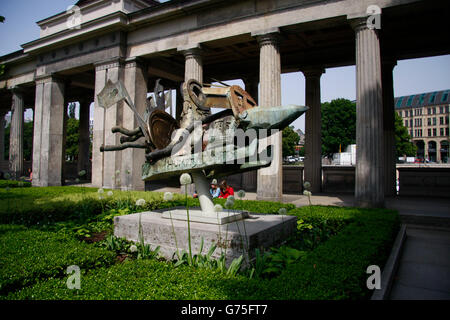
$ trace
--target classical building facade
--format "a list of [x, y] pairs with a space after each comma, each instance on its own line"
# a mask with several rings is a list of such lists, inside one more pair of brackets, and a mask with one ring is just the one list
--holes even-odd
[[[144, 160], [143, 150], [102, 153], [98, 151], [102, 144], [117, 144], [119, 137], [111, 132], [112, 127], [118, 125], [134, 129], [137, 124], [132, 112], [121, 103], [105, 110], [98, 105], [96, 96], [108, 80], [123, 82], [139, 110], [143, 112], [147, 95], [155, 86], [156, 79], [160, 78], [167, 89], [178, 89], [184, 80], [194, 78], [201, 82], [220, 80], [242, 79], [248, 92], [257, 99], [260, 106], [276, 106], [281, 104], [281, 73], [302, 71], [306, 78], [305, 95], [309, 110], [306, 114], [305, 161], [305, 179], [310, 181], [313, 193], [321, 190], [321, 76], [327, 68], [356, 64], [357, 130], [357, 156], [355, 196], [359, 206], [383, 206], [385, 195], [395, 194], [394, 102], [392, 72], [397, 60], [445, 54], [450, 53], [450, 39], [439, 32], [448, 28], [449, 1], [383, 0], [176, 0], [163, 3], [147, 0], [79, 0], [76, 7], [38, 22], [41, 32], [40, 38], [22, 45], [22, 50], [0, 57], [0, 63], [6, 65], [6, 73], [0, 77], [0, 116], [12, 110], [9, 167], [15, 177], [23, 173], [23, 114], [25, 107], [34, 109], [33, 165], [33, 186], [60, 185], [64, 183], [64, 152], [66, 108], [69, 102], [80, 101], [81, 112], [79, 169], [92, 165], [92, 185], [99, 187], [129, 187], [144, 189], [140, 171]], [[259, 199], [281, 200], [282, 191], [281, 138], [278, 134], [275, 143], [273, 168], [259, 170], [256, 185]], [[89, 161], [89, 118], [86, 114], [94, 101], [92, 161]], [[177, 99], [177, 116], [181, 111], [181, 99]], [[114, 178], [119, 170], [121, 184]]]
[[450, 95], [450, 90], [439, 91], [399, 97], [395, 98], [395, 108], [397, 113], [402, 117], [403, 123], [408, 130], [412, 140], [417, 145], [417, 157], [421, 159], [425, 159], [432, 162], [444, 163], [448, 163], [449, 157], [449, 145], [450, 139], [449, 132], [450, 124], [449, 117]]

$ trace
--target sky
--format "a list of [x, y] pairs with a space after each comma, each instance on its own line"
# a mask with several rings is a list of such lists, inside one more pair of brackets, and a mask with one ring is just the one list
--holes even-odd
[[[22, 49], [20, 45], [39, 38], [39, 28], [35, 22], [64, 11], [70, 6], [76, 3], [76, 0], [0, 0], [0, 14], [6, 18], [5, 23], [0, 24], [0, 56]], [[394, 96], [401, 96], [441, 90], [450, 89], [450, 55], [398, 61], [397, 65], [394, 69]], [[342, 67], [326, 69], [321, 79], [321, 98], [322, 102], [338, 98], [356, 99], [356, 81], [355, 66]], [[294, 73], [282, 74], [281, 80], [282, 98], [282, 105], [291, 104], [305, 105], [305, 80], [303, 74], [299, 72]], [[304, 130], [304, 115], [292, 123], [295, 127]], [[242, 80], [227, 82], [243, 86]]]

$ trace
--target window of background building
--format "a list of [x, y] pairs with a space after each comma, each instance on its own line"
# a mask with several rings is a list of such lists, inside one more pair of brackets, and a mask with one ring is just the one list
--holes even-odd
[[436, 125], [436, 117], [434, 117], [433, 120], [433, 125]]
[[444, 113], [444, 109], [442, 106], [440, 107], [439, 108], [441, 114]]
[[413, 137], [413, 130], [410, 130], [410, 136]]
[[408, 127], [408, 120], [405, 120], [405, 127]]
[[435, 101], [435, 99], [437, 92], [435, 92], [431, 94], [429, 101], [429, 103], [434, 103]]
[[410, 119], [410, 127], [413, 127], [413, 119]]
[[449, 111], [449, 106], [445, 106], [445, 113], [448, 113]]
[[433, 130], [433, 135], [434, 137], [437, 136], [437, 130], [435, 127]]
[[430, 126], [431, 126], [431, 118], [428, 118], [427, 121], [427, 125]]
[[411, 106], [412, 102], [414, 98], [414, 95], [410, 95], [412, 96], [408, 96], [410, 97], [408, 98], [406, 106]]
[[449, 136], [449, 128], [445, 128], [445, 135], [448, 136]]
[[436, 107], [433, 107], [433, 114], [436, 114]]
[[444, 136], [444, 128], [440, 128], [440, 136]]
[[440, 117], [440, 125], [443, 125], [444, 123], [444, 117]]
[[428, 136], [431, 137], [431, 129], [428, 129]]
[[433, 109], [429, 108], [428, 109], [428, 114], [430, 115], [431, 114], [431, 110]]
[[396, 105], [397, 107], [401, 107], [403, 99], [403, 97], [400, 97], [397, 101]]
[[448, 96], [448, 90], [446, 90], [443, 94], [441, 98], [441, 102], [445, 102], [447, 100]]

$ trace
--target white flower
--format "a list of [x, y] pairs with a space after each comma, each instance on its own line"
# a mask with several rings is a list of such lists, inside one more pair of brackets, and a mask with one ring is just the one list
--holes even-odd
[[137, 252], [137, 246], [135, 245], [131, 245], [129, 249], [130, 252], [132, 253]]
[[143, 199], [138, 199], [136, 202], [136, 206], [144, 206], [146, 203], [147, 202]]
[[104, 192], [104, 189], [100, 188], [99, 190], [98, 188], [98, 193], [101, 194], [105, 193]]
[[107, 196], [112, 197], [113, 196], [113, 192], [112, 191], [108, 191], [107, 194]]
[[77, 177], [75, 180], [76, 183], [79, 183], [80, 181]]
[[127, 168], [126, 172], [128, 175], [132, 172], [128, 169]]
[[216, 204], [214, 207], [214, 211], [217, 212], [219, 212], [223, 211], [223, 207], [219, 204]]
[[180, 177], [180, 181], [181, 185], [185, 185], [193, 183], [192, 182], [191, 176], [187, 173], [183, 173]]
[[80, 177], [86, 175], [86, 171], [85, 170], [81, 170], [78, 174]]
[[311, 186], [310, 182], [306, 181], [305, 181], [303, 185], [305, 189], [309, 189]]
[[114, 173], [117, 175], [121, 174], [120, 173], [120, 170], [118, 170]]
[[225, 208], [229, 209], [233, 207], [234, 203], [234, 200], [232, 200], [228, 198], [227, 197], [227, 201], [225, 203]]
[[165, 201], [169, 201], [173, 200], [173, 194], [170, 192], [165, 192], [164, 195], [164, 199]]
[[306, 190], [302, 193], [306, 196], [310, 196], [313, 194], [309, 191]]
[[245, 196], [245, 191], [244, 190], [240, 190], [237, 192], [237, 196], [240, 198], [244, 198]]
[[99, 200], [103, 200], [105, 198], [101, 195], [97, 198], [99, 198]]
[[280, 208], [278, 212], [280, 215], [285, 215], [287, 212], [286, 208]]
[[232, 201], [234, 205], [235, 197], [231, 195], [231, 196], [228, 197], [227, 200]]

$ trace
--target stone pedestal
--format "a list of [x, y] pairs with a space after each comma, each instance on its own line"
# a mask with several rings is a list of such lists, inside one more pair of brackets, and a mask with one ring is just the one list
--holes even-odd
[[65, 85], [61, 80], [51, 77], [45, 77], [36, 81], [36, 91], [34, 121], [33, 156], [33, 186], [59, 186], [63, 184], [63, 180], [64, 146], [64, 122], [66, 110], [64, 98]]
[[383, 154], [384, 150], [382, 84], [381, 79], [380, 45], [376, 29], [367, 29], [366, 18], [362, 19], [357, 19], [353, 24], [356, 34], [356, 71], [357, 101], [357, 117], [356, 140], [357, 149], [356, 154], [356, 170], [355, 199], [358, 206], [365, 207], [384, 207], [384, 159]]
[[[251, 36], [256, 36], [260, 47], [260, 86], [259, 99], [258, 103], [260, 107], [272, 107], [281, 105], [281, 66], [278, 39], [278, 30], [270, 30], [266, 32], [255, 33]], [[282, 133], [279, 131], [268, 138], [260, 139], [259, 152], [265, 149], [267, 145], [272, 144], [274, 152], [271, 166], [258, 170], [257, 187], [257, 200], [281, 201], [282, 197]]]
[[[213, 244], [218, 245], [212, 257], [219, 258], [222, 252], [226, 253], [228, 266], [233, 259], [243, 255], [248, 257], [245, 261], [252, 260], [256, 248], [268, 248], [280, 244], [296, 231], [296, 217], [292, 216], [272, 215], [261, 215], [251, 214], [249, 218], [221, 225], [197, 222], [191, 222], [190, 227], [192, 250], [192, 254], [198, 254], [202, 238], [204, 242], [203, 255], [207, 252]], [[141, 214], [141, 224], [145, 243], [150, 244], [153, 250], [157, 245], [161, 247], [160, 252], [165, 258], [170, 259], [174, 258], [178, 247], [178, 251], [184, 250], [188, 252], [187, 222], [174, 219], [163, 218], [161, 212], [146, 212]], [[133, 241], [139, 241], [139, 214], [128, 215], [115, 217], [114, 224], [114, 236], [124, 238]]]
[[23, 149], [23, 135], [24, 113], [24, 100], [22, 92], [18, 89], [13, 89], [11, 115], [10, 143], [9, 154], [9, 169], [11, 174], [14, 179], [19, 179], [23, 174], [23, 162], [24, 158]]
[[306, 86], [305, 91], [305, 103], [310, 109], [306, 112], [305, 131], [305, 153], [304, 168], [305, 172], [304, 176], [304, 180], [310, 182], [311, 186], [310, 192], [316, 193], [320, 192], [322, 183], [321, 162], [321, 109], [320, 79], [325, 70], [320, 68], [314, 69], [306, 69], [302, 70], [305, 77], [305, 82]]

